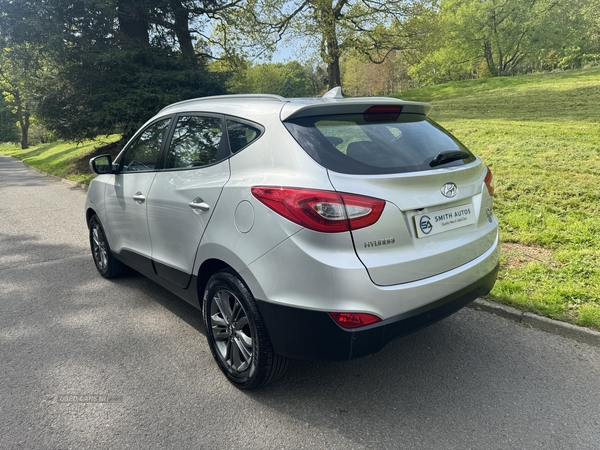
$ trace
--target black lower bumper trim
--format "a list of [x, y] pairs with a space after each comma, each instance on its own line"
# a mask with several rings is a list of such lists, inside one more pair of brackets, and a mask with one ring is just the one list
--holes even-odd
[[393, 339], [409, 334], [438, 321], [454, 313], [481, 296], [490, 292], [497, 278], [498, 265], [494, 270], [474, 284], [443, 298], [419, 308], [367, 327], [356, 330], [346, 330], [337, 325], [327, 312], [308, 310], [257, 300], [276, 353], [293, 358], [337, 361], [351, 359], [377, 352]]

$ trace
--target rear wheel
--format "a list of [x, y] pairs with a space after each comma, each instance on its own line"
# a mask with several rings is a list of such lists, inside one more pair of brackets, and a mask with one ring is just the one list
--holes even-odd
[[208, 281], [203, 300], [203, 316], [209, 345], [214, 358], [222, 372], [236, 387], [249, 390], [259, 388], [280, 377], [287, 367], [287, 358], [275, 354], [264, 322], [252, 294], [237, 274], [229, 270], [224, 270], [213, 275]]
[[120, 275], [125, 271], [125, 266], [113, 256], [105, 236], [103, 228], [97, 215], [95, 215], [90, 219], [89, 228], [89, 232], [90, 244], [93, 258], [97, 269], [102, 276], [106, 278], [112, 278]]

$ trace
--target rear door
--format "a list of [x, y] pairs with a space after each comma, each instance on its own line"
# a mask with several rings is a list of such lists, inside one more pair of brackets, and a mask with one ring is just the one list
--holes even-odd
[[199, 243], [216, 207], [223, 188], [230, 176], [229, 162], [227, 158], [230, 154], [224, 132], [223, 119], [218, 115], [190, 115], [177, 116], [172, 137], [166, 150], [164, 169], [157, 173], [148, 196], [147, 207], [149, 232], [152, 243], [152, 258], [158, 275], [183, 288], [188, 287]]
[[401, 114], [381, 116], [370, 114], [337, 115], [302, 117], [286, 125], [301, 145], [310, 147], [309, 153], [320, 152], [319, 161], [327, 166], [331, 183], [337, 191], [370, 196], [386, 200], [386, 206], [378, 222], [371, 226], [352, 231], [355, 250], [376, 285], [391, 285], [415, 281], [451, 270], [478, 257], [494, 244], [496, 237], [496, 223], [492, 220], [491, 199], [483, 184], [487, 168], [459, 142], [438, 125], [430, 121], [422, 114]]

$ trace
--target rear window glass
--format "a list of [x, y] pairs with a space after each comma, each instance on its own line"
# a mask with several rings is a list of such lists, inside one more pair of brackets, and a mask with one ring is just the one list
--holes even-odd
[[231, 152], [236, 153], [246, 147], [260, 136], [261, 132], [257, 127], [231, 120], [227, 120], [227, 128]]
[[396, 121], [365, 121], [362, 114], [351, 115], [321, 116], [304, 117], [284, 122], [287, 128], [297, 141], [313, 159], [326, 168], [336, 172], [352, 174], [375, 174], [398, 173], [431, 170], [430, 162], [441, 152], [462, 151], [469, 153], [469, 158], [454, 161], [438, 166], [443, 168], [463, 165], [476, 159], [457, 139], [439, 125], [420, 114], [401, 114]]

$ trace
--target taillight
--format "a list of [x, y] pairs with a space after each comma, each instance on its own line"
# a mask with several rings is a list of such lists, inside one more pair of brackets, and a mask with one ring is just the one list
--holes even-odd
[[261, 202], [274, 211], [291, 221], [311, 230], [330, 233], [360, 229], [376, 223], [382, 213], [385, 206], [385, 201], [360, 195], [318, 190], [283, 187], [268, 187], [260, 186], [251, 188], [252, 194]]
[[344, 328], [351, 329], [366, 326], [375, 323], [380, 322], [381, 318], [371, 314], [363, 313], [348, 313], [330, 312], [329, 314], [335, 322], [339, 325]]
[[399, 116], [402, 110], [402, 106], [398, 105], [375, 105], [370, 107], [363, 113], [363, 117], [365, 121], [373, 121], [392, 120], [396, 120]]
[[490, 196], [494, 196], [494, 182], [493, 175], [489, 167], [486, 167], [487, 172], [485, 177], [484, 180], [484, 184], [485, 184], [490, 195]]

